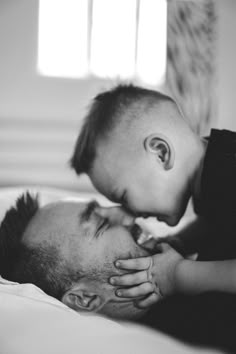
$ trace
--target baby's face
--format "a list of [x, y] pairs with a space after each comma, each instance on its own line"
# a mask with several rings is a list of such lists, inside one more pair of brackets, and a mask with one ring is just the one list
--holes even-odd
[[163, 221], [172, 226], [177, 224], [185, 211], [190, 195], [184, 175], [184, 171], [177, 171], [174, 169], [168, 171], [161, 169], [155, 160], [154, 156], [124, 151], [122, 146], [117, 150], [104, 144], [100, 146], [92, 169], [89, 175], [95, 187], [108, 198], [113, 201], [121, 204], [127, 209], [138, 216], [145, 214], [156, 217], [159, 221]]

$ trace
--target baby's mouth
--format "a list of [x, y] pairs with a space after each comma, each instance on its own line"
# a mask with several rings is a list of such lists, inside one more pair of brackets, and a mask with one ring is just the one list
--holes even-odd
[[163, 215], [159, 215], [155, 218], [160, 222], [165, 222], [165, 216]]
[[152, 254], [150, 250], [143, 247], [143, 244], [151, 237], [149, 236], [153, 237], [151, 234], [146, 231], [145, 231], [137, 224], [133, 224], [130, 228], [129, 230], [137, 246], [136, 251], [137, 252], [135, 256], [136, 257], [143, 257], [148, 256]]
[[130, 230], [129, 230], [136, 243], [140, 245], [141, 244], [149, 239], [154, 236], [150, 234], [150, 233], [144, 230], [137, 224], [133, 224], [130, 228]]

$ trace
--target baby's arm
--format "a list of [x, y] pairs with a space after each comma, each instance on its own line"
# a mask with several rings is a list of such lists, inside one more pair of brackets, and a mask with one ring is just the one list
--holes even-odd
[[216, 261], [199, 262], [195, 262], [185, 259], [179, 263], [176, 269], [176, 277], [177, 291], [184, 293], [193, 294], [210, 291], [218, 291], [232, 293], [236, 293], [236, 260]]
[[199, 252], [204, 245], [208, 238], [211, 233], [211, 225], [207, 222], [205, 218], [201, 217], [196, 217], [196, 218], [175, 234], [167, 237], [164, 242], [166, 242], [170, 245], [176, 250], [183, 255], [193, 254], [191, 253]]
[[[163, 297], [177, 293], [192, 294], [197, 294], [209, 291], [219, 291], [236, 293], [236, 260], [208, 262], [204, 262], [192, 261], [185, 259], [177, 252], [167, 244], [161, 244], [162, 253], [156, 254], [152, 256], [126, 260], [119, 260], [119, 268], [137, 272], [130, 274], [126, 274], [121, 276], [111, 277], [115, 286], [122, 286], [116, 292], [118, 296], [136, 298], [137, 304], [141, 307], [146, 307], [151, 305]], [[146, 298], [139, 299], [141, 296]]]

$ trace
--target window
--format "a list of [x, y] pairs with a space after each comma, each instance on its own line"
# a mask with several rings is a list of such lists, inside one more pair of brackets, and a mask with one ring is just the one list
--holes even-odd
[[111, 79], [118, 78], [125, 79], [138, 78], [145, 83], [153, 85], [161, 84], [165, 76], [166, 54], [166, 40], [167, 6], [166, 0], [59, 0], [40, 0], [39, 13], [38, 64], [39, 71], [42, 75], [73, 78], [83, 78], [90, 75]]

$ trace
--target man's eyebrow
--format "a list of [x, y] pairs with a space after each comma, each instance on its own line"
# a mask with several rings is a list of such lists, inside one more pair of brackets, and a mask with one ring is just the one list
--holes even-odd
[[80, 218], [81, 223], [89, 221], [89, 220], [91, 216], [94, 212], [95, 210], [99, 205], [97, 201], [93, 200], [94, 201], [89, 202], [84, 211], [81, 213]]

